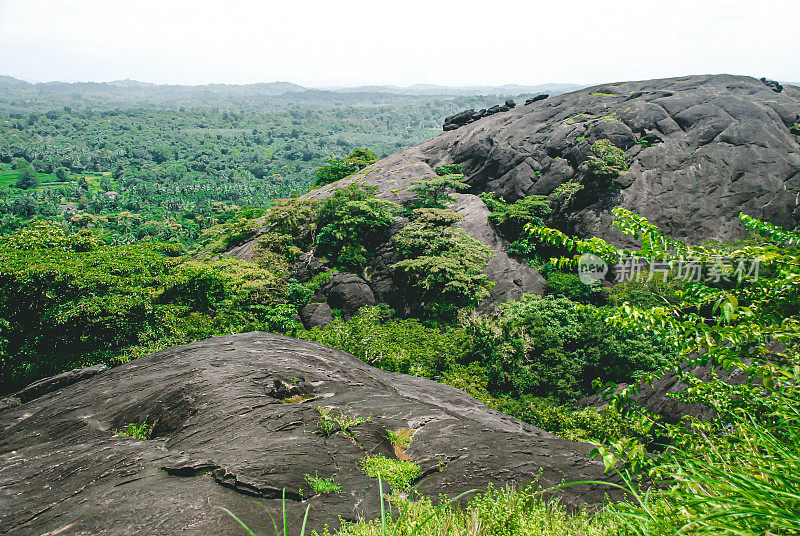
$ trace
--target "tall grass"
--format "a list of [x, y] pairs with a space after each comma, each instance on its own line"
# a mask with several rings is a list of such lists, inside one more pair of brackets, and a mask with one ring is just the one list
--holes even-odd
[[410, 499], [397, 495], [392, 496], [390, 502], [395, 513], [386, 514], [382, 511], [381, 519], [343, 525], [337, 535], [342, 536], [542, 536], [546, 535], [569, 536], [609, 536], [618, 534], [618, 525], [603, 514], [591, 515], [584, 511], [573, 515], [555, 500], [549, 501], [543, 499], [539, 486], [531, 485], [519, 491], [510, 487], [498, 489], [492, 487], [474, 497], [463, 508], [456, 501], [464, 495], [451, 499], [441, 495], [436, 503], [427, 498]]
[[610, 505], [607, 513], [620, 519], [631, 534], [650, 535], [698, 534], [767, 535], [800, 535], [800, 412], [796, 401], [786, 400], [771, 414], [757, 418], [743, 413], [731, 423], [725, 436], [710, 437], [702, 435], [700, 440], [705, 449], [694, 449], [691, 453], [675, 449], [669, 451], [655, 471], [668, 477], [661, 482], [669, 487], [654, 493], [638, 493], [627, 479], [631, 500]]

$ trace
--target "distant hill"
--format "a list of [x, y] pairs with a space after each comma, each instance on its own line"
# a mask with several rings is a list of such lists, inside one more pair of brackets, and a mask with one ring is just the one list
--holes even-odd
[[342, 86], [316, 87], [306, 87], [289, 82], [280, 81], [265, 83], [241, 84], [229, 84], [217, 83], [201, 85], [159, 84], [129, 79], [117, 80], [106, 82], [65, 82], [55, 81], [39, 83], [31, 83], [8, 76], [0, 76], [0, 88], [37, 89], [48, 93], [71, 92], [117, 95], [121, 93], [131, 93], [141, 96], [160, 94], [223, 93], [243, 95], [264, 95], [275, 96], [289, 93], [308, 92], [329, 92], [349, 94], [385, 94], [415, 96], [431, 96], [516, 95], [545, 93], [560, 94], [580, 89], [587, 86], [568, 83], [557, 83], [528, 86], [512, 84], [497, 86], [445, 86], [429, 84], [417, 84], [405, 87], [390, 85], [368, 85], [352, 87]]
[[26, 87], [31, 86], [31, 84], [22, 80], [20, 80], [10, 76], [0, 75], [0, 88], [22, 88]]
[[587, 86], [567, 83], [554, 83], [529, 86], [512, 84], [497, 86], [444, 86], [428, 84], [417, 84], [405, 87], [390, 85], [374, 85], [351, 87], [338, 86], [318, 88], [324, 90], [349, 93], [378, 92], [406, 95], [510, 95], [547, 93], [560, 94], [580, 89]]

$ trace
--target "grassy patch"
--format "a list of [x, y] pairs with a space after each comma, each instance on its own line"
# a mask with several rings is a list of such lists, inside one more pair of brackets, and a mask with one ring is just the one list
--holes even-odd
[[403, 460], [407, 459], [405, 452], [410, 446], [413, 441], [413, 430], [406, 428], [402, 428], [400, 429], [387, 431], [387, 437], [394, 447], [395, 454], [399, 459]]
[[410, 487], [412, 483], [421, 473], [420, 467], [412, 462], [408, 461], [393, 459], [378, 455], [374, 455], [364, 458], [359, 462], [364, 473], [371, 478], [380, 478], [389, 483], [393, 490], [398, 491], [406, 490]]
[[341, 490], [341, 484], [335, 482], [334, 477], [327, 478], [323, 478], [316, 475], [312, 476], [305, 473], [304, 477], [315, 495], [334, 493], [339, 493]]
[[343, 536], [378, 536], [385, 534], [400, 536], [544, 536], [615, 536], [622, 533], [622, 526], [608, 516], [601, 514], [593, 516], [583, 511], [573, 515], [555, 501], [545, 501], [538, 492], [538, 487], [532, 485], [522, 490], [490, 488], [475, 497], [464, 507], [448, 500], [440, 500], [435, 504], [427, 498], [411, 500], [394, 495], [391, 499], [393, 515], [371, 521], [344, 525], [338, 535]]

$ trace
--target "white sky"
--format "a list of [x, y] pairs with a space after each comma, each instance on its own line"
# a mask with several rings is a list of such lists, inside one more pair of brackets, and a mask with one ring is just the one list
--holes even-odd
[[321, 2], [298, 0], [229, 0], [213, 2], [198, 0], [0, 0], [0, 73], [31, 81], [104, 81], [127, 78], [160, 83], [245, 83], [281, 80], [307, 85], [412, 84], [472, 85], [533, 84], [552, 82], [594, 83], [707, 73], [744, 74], [800, 82], [800, 0], [587, 0], [478, 2], [442, 0], [345, 0]]

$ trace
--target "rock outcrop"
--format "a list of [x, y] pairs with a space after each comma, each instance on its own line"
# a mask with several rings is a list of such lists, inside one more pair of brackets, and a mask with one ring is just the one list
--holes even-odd
[[[482, 109], [476, 112], [474, 109], [469, 109], [445, 118], [443, 125], [443, 131], [449, 131], [454, 130], [485, 117], [502, 112], [506, 112], [516, 107], [515, 101], [509, 99], [505, 101], [504, 105], [496, 105], [486, 109]], [[540, 100], [543, 95], [540, 95], [526, 101], [526, 104]], [[546, 98], [547, 94], [542, 97]]]
[[[221, 337], [163, 351], [139, 359], [0, 412], [0, 533], [12, 535], [49, 534], [218, 534], [238, 532], [235, 522], [214, 506], [228, 507], [260, 534], [272, 533], [272, 523], [260, 504], [279, 520], [284, 488], [290, 525], [297, 528], [310, 501], [310, 528], [337, 527], [339, 519], [371, 518], [379, 514], [377, 483], [359, 469], [359, 460], [373, 453], [392, 458], [398, 453], [386, 437], [389, 430], [410, 429], [414, 440], [404, 454], [422, 469], [414, 488], [424, 495], [454, 494], [495, 483], [539, 481], [545, 487], [567, 480], [602, 479], [602, 464], [587, 456], [591, 446], [561, 439], [487, 407], [458, 390], [427, 380], [378, 370], [345, 353], [317, 344], [261, 332]], [[320, 416], [317, 405], [366, 420], [352, 429], [353, 438], [340, 433], [325, 436], [315, 433]], [[594, 486], [567, 487], [557, 492], [568, 505], [602, 502], [604, 489]], [[304, 475], [336, 478], [342, 492], [314, 496]], [[150, 440], [121, 437], [116, 433], [130, 423], [152, 424]]]
[[[737, 217], [740, 211], [793, 230], [800, 220], [800, 87], [781, 86], [745, 76], [712, 75], [607, 84], [549, 98], [531, 98], [524, 106], [510, 107], [502, 113], [486, 114], [468, 111], [447, 119], [448, 124], [459, 126], [431, 140], [392, 155], [347, 178], [304, 194], [305, 199], [323, 199], [336, 188], [355, 182], [377, 188], [378, 197], [403, 204], [413, 199], [412, 181], [435, 176], [434, 168], [444, 164], [461, 163], [470, 190], [458, 196], [454, 208], [467, 218], [460, 224], [473, 236], [491, 247], [494, 255], [485, 272], [496, 285], [482, 307], [486, 310], [526, 292], [542, 293], [542, 278], [530, 265], [508, 254], [508, 245], [485, 220], [488, 210], [477, 194], [490, 192], [510, 202], [532, 194], [549, 195], [563, 182], [574, 181], [583, 186], [568, 205], [558, 207], [548, 224], [571, 234], [602, 237], [619, 245], [631, 245], [611, 224], [613, 207], [622, 206], [642, 215], [674, 237], [692, 241], [737, 239], [747, 235]], [[402, 313], [402, 291], [390, 280], [391, 252], [383, 248], [368, 271], [376, 277], [366, 280], [376, 301], [390, 304]], [[593, 143], [605, 139], [624, 151], [627, 169], [611, 181], [598, 176], [589, 165]], [[247, 258], [252, 252], [253, 241], [230, 253]]]
[[[355, 176], [310, 193], [315, 197], [326, 196], [331, 188], [354, 181], [378, 187], [380, 197], [396, 201], [406, 198], [411, 181], [433, 174], [433, 167], [450, 163], [462, 164], [471, 193], [492, 192], [510, 202], [531, 194], [549, 195], [561, 183], [572, 180], [584, 185], [575, 203], [555, 215], [552, 223], [568, 233], [599, 236], [624, 244], [623, 238], [610, 225], [612, 208], [619, 205], [639, 213], [673, 236], [694, 241], [709, 239], [736, 239], [746, 235], [737, 218], [740, 211], [788, 228], [795, 228], [800, 220], [798, 193], [800, 189], [800, 139], [791, 130], [800, 111], [800, 88], [787, 85], [779, 92], [754, 77], [724, 75], [705, 75], [656, 80], [607, 84], [548, 98], [480, 119], [384, 159]], [[605, 138], [624, 151], [629, 170], [610, 187], [597, 179], [587, 165], [593, 142]]]

